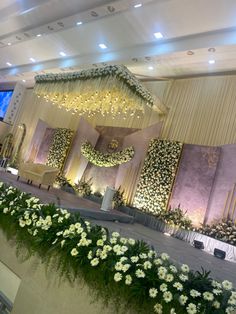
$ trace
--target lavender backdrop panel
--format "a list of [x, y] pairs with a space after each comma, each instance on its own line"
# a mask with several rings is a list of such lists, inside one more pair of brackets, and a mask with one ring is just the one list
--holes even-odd
[[162, 126], [162, 121], [155, 124], [126, 136], [123, 141], [123, 149], [126, 147], [133, 146], [135, 151], [135, 155], [130, 161], [119, 166], [116, 178], [115, 186], [117, 189], [120, 185], [123, 191], [124, 190], [126, 201], [130, 204], [132, 204], [140, 174], [141, 168], [146, 155], [150, 140], [153, 138], [159, 138]]
[[236, 204], [236, 190], [235, 186], [236, 182], [236, 143], [231, 145], [225, 145], [221, 147], [221, 151], [220, 158], [216, 173], [214, 184], [212, 190], [211, 196], [209, 201], [208, 208], [206, 216], [206, 222], [209, 223], [217, 221], [227, 217], [231, 218], [236, 219], [236, 212], [235, 208]]
[[88, 160], [82, 156], [80, 148], [81, 148], [81, 144], [85, 142], [85, 141], [89, 141], [94, 147], [99, 137], [99, 133], [95, 130], [93, 126], [88, 123], [84, 118], [80, 118], [79, 125], [73, 140], [71, 147], [71, 149], [68, 155], [64, 169], [64, 172], [67, 178], [71, 180], [72, 183], [76, 182], [77, 183], [81, 178], [88, 164]]
[[188, 215], [196, 226], [200, 225], [204, 220], [213, 183], [220, 154], [220, 147], [210, 147], [186, 144], [184, 145], [181, 158], [177, 175], [175, 181], [170, 202], [171, 207], [174, 207], [180, 205], [183, 210], [187, 210]]
[[[93, 178], [93, 186], [96, 191], [104, 192], [105, 188], [108, 186], [115, 186], [115, 182], [119, 166], [111, 167], [107, 168], [94, 166], [93, 164], [89, 163], [84, 173], [87, 179], [89, 178]], [[96, 129], [100, 134], [100, 136], [95, 147], [98, 151], [107, 152], [108, 146], [112, 139], [116, 139], [119, 143], [118, 147], [116, 151], [122, 150], [123, 145], [123, 141], [126, 136], [137, 131], [139, 129], [129, 128], [114, 127], [102, 126], [97, 126]]]
[[39, 150], [35, 159], [35, 163], [37, 163], [46, 164], [48, 155], [49, 154], [49, 150], [52, 144], [55, 131], [55, 129], [51, 128], [47, 128], [44, 134], [44, 136], [42, 140], [41, 144], [39, 148]]
[[46, 130], [49, 126], [46, 122], [40, 119], [39, 119], [32, 139], [28, 150], [27, 151], [25, 158], [25, 160], [31, 162], [35, 162], [35, 159], [38, 153]]

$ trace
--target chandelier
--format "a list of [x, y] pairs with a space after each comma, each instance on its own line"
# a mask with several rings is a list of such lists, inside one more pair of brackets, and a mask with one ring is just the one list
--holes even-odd
[[39, 75], [35, 77], [36, 85], [35, 83], [34, 91], [37, 96], [51, 102], [59, 107], [80, 115], [87, 114], [92, 116], [99, 112], [103, 115], [110, 115], [114, 117], [118, 114], [128, 114], [132, 116], [136, 111], [143, 112], [146, 105], [152, 109], [162, 111], [158, 105], [160, 103], [159, 99], [153, 97], [147, 89], [143, 87], [137, 78], [124, 66], [114, 65], [91, 69], [78, 72], [72, 72], [60, 74], [53, 74]]

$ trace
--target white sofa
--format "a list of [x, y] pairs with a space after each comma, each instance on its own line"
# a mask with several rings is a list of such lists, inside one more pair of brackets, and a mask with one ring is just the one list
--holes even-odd
[[51, 185], [52, 185], [55, 180], [59, 170], [51, 167], [47, 165], [35, 163], [20, 163], [19, 168], [17, 180], [19, 180], [19, 178], [23, 178], [27, 180], [27, 184], [28, 183], [32, 184], [33, 182], [39, 184], [39, 188], [43, 185], [47, 185], [49, 190]]

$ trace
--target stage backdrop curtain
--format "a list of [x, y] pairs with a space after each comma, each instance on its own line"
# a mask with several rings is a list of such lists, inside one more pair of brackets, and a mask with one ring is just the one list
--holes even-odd
[[[192, 144], [207, 145], [218, 145], [236, 143], [236, 75], [230, 76], [222, 76], [202, 77], [190, 79], [183, 79], [175, 80], [166, 84], [162, 99], [164, 104], [169, 108], [169, 112], [165, 120], [161, 138], [166, 138]], [[156, 92], [160, 94], [159, 86]], [[152, 86], [153, 91], [156, 89]], [[156, 85], [160, 84], [158, 81]]]

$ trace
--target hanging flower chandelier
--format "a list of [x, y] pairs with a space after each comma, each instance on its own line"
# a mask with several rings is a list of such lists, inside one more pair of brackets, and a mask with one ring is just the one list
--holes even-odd
[[73, 113], [93, 115], [98, 114], [115, 116], [118, 114], [128, 114], [132, 116], [136, 111], [144, 112], [144, 107], [147, 106], [160, 111], [157, 105], [158, 100], [153, 98], [149, 91], [145, 89], [132, 73], [124, 66], [115, 65], [113, 66], [108, 66], [86, 70], [79, 72], [74, 72], [59, 74], [53, 74], [39, 75], [35, 77], [36, 82], [34, 91], [38, 97], [42, 97], [48, 101], [50, 101], [57, 106]]

